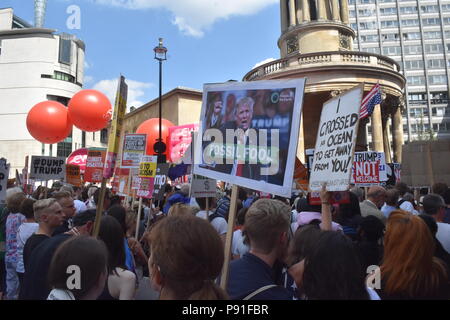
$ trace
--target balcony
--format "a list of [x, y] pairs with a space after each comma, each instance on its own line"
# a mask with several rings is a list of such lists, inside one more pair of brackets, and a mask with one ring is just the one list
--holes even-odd
[[374, 67], [384, 69], [393, 72], [399, 72], [400, 68], [399, 64], [392, 59], [381, 55], [363, 52], [340, 51], [338, 52], [322, 52], [306, 54], [299, 54], [267, 63], [257, 67], [246, 74], [243, 79], [245, 81], [249, 81], [258, 80], [272, 74], [285, 71], [300, 69], [304, 69], [316, 67], [339, 66], [344, 66], [346, 65], [354, 67], [358, 65], [362, 67]]

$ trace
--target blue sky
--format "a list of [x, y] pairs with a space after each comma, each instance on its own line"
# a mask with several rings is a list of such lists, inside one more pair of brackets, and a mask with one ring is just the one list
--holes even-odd
[[[164, 37], [164, 44], [168, 49], [168, 60], [163, 63], [163, 93], [179, 86], [201, 89], [204, 83], [217, 82], [224, 82], [231, 79], [240, 80], [256, 64], [269, 58], [279, 58], [279, 51], [276, 44], [280, 33], [279, 10], [278, 0], [48, 0], [47, 13], [44, 26], [62, 32], [72, 33], [86, 43], [85, 88], [96, 88], [113, 97], [116, 87], [115, 82], [121, 72], [127, 78], [130, 89], [129, 94], [129, 105], [138, 106], [158, 96], [158, 64], [154, 57], [153, 49], [158, 43], [158, 37]], [[32, 23], [34, 22], [34, 0], [1, 0], [0, 7], [12, 7], [16, 15]], [[66, 22], [70, 15], [66, 11], [70, 5], [78, 5], [81, 13], [81, 28], [77, 30], [67, 29]]]

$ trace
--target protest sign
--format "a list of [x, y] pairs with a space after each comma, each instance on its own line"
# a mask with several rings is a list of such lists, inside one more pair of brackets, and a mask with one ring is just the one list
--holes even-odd
[[118, 179], [118, 195], [121, 196], [129, 196], [130, 192], [130, 186], [129, 181], [130, 173], [130, 169], [125, 168], [121, 168], [119, 172], [120, 173]]
[[32, 156], [31, 164], [30, 169], [30, 178], [32, 179], [45, 181], [48, 180], [64, 180], [66, 173], [66, 164], [65, 166], [66, 159], [63, 157], [36, 156]]
[[152, 197], [156, 200], [162, 200], [164, 196], [164, 191], [165, 193], [164, 187], [168, 179], [167, 180], [167, 176], [169, 169], [169, 164], [165, 163], [161, 163], [157, 165], [156, 174], [154, 178], [154, 187]]
[[139, 188], [137, 192], [137, 196], [142, 198], [146, 198], [148, 199], [152, 198], [154, 185], [154, 178], [156, 174], [157, 166], [157, 156], [143, 156], [139, 167], [139, 171], [140, 183]]
[[194, 175], [192, 180], [191, 187], [191, 197], [198, 198], [216, 197], [216, 185], [217, 183], [215, 179], [211, 179], [197, 175]]
[[170, 127], [169, 130], [168, 147], [169, 161], [176, 163], [183, 157], [185, 153], [192, 141], [192, 132], [198, 132], [199, 124], [189, 124], [187, 125]]
[[305, 79], [290, 79], [237, 83], [239, 82], [205, 85], [204, 89], [199, 136], [195, 143], [195, 156], [194, 173], [203, 176], [260, 191], [268, 192], [282, 196], [290, 197], [291, 193], [294, 168], [304, 91]]
[[327, 185], [326, 189], [329, 191], [344, 191], [348, 189], [352, 172], [353, 158], [359, 121], [359, 111], [364, 87], [360, 85], [324, 103], [322, 110], [314, 151], [314, 155], [310, 178], [310, 182], [309, 187], [311, 191], [321, 191], [323, 183]]
[[6, 159], [1, 157], [0, 162], [0, 204], [6, 203], [5, 202], [6, 198], [6, 194], [8, 179], [10, 167], [10, 164], [8, 164]]
[[387, 178], [386, 185], [390, 185], [393, 186], [397, 183], [401, 181], [401, 164], [397, 163], [389, 163], [386, 165], [387, 173]]
[[66, 167], [66, 182], [74, 186], [82, 187], [82, 183], [80, 171], [80, 167], [76, 165], [71, 164], [67, 164]]
[[104, 164], [106, 153], [106, 149], [102, 148], [89, 148], [86, 163], [86, 168], [85, 172], [84, 179], [87, 182], [99, 183], [102, 182], [102, 176]]
[[71, 153], [68, 157], [66, 163], [69, 164], [78, 165], [80, 168], [80, 174], [84, 174], [86, 168], [86, 164], [88, 149], [86, 148], [80, 148]]
[[301, 162], [298, 158], [296, 158], [295, 165], [294, 177], [293, 178], [296, 190], [300, 190], [307, 191], [308, 189], [309, 182], [308, 177], [308, 170]]
[[146, 134], [126, 134], [124, 137], [123, 150], [121, 162], [121, 168], [138, 168], [139, 166], [141, 156], [145, 155], [146, 143]]
[[385, 156], [384, 152], [374, 152], [355, 152], [354, 157], [354, 161], [352, 169], [352, 176], [351, 183], [352, 183], [361, 187], [368, 187], [376, 185], [380, 185], [384, 181], [388, 181], [386, 170]]

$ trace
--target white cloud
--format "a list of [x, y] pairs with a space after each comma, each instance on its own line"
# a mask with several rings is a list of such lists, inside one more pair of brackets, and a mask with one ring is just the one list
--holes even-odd
[[255, 14], [262, 9], [270, 5], [278, 3], [280, 0], [181, 0], [93, 0], [96, 4], [115, 6], [133, 10], [159, 8], [164, 8], [172, 12], [173, 16], [172, 23], [177, 26], [182, 33], [196, 37], [203, 37], [204, 31], [217, 21], [223, 19], [227, 19], [234, 16]]
[[92, 65], [90, 64], [85, 60], [84, 63], [84, 70], [88, 70]]
[[252, 68], [253, 69], [258, 67], [266, 63], [268, 63], [272, 61], [276, 61], [275, 60], [274, 58], [268, 58], [255, 64]]
[[[128, 86], [127, 111], [129, 111], [130, 106], [139, 107], [145, 103], [139, 99], [145, 95], [145, 89], [153, 87], [153, 84], [126, 79], [126, 82]], [[112, 105], [114, 105], [117, 89], [118, 79], [113, 79], [109, 80], [102, 80], [96, 83], [91, 89], [97, 90], [105, 94], [110, 100]]]
[[94, 81], [94, 77], [93, 76], [85, 75], [83, 81], [84, 79], [84, 84], [88, 84], [93, 82]]

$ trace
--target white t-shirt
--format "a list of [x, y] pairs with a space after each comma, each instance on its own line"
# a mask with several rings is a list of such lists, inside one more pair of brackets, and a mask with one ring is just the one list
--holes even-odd
[[242, 230], [237, 230], [233, 232], [232, 247], [232, 254], [235, 255], [239, 255], [240, 257], [249, 251], [249, 247], [245, 244], [244, 243], [244, 237], [242, 233]]
[[400, 209], [404, 210], [405, 211], [409, 212], [415, 215], [416, 215], [420, 214], [414, 209], [414, 207], [411, 202], [407, 201], [405, 201], [400, 205]]
[[[211, 225], [215, 228], [219, 235], [222, 235], [227, 233], [228, 226], [227, 222], [224, 218], [220, 217], [216, 217], [211, 221]], [[204, 210], [197, 212], [196, 216], [205, 219], [207, 219], [206, 211], [202, 211]], [[211, 215], [215, 212], [212, 211], [209, 211], [209, 215]]]
[[74, 199], [74, 205], [76, 210], [75, 214], [77, 214], [83, 211], [87, 210], [87, 207], [85, 203], [81, 201], [76, 199], [75, 201]]
[[38, 223], [33, 222], [29, 223], [27, 222], [23, 222], [19, 227], [17, 235], [17, 247], [18, 259], [16, 269], [17, 272], [24, 273], [23, 252], [24, 246], [26, 242], [31, 235], [37, 231], [39, 226]]
[[441, 243], [445, 250], [449, 253], [450, 253], [450, 224], [439, 222], [437, 222], [438, 227], [438, 231], [437, 232], [436, 237]]

